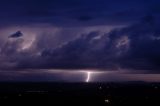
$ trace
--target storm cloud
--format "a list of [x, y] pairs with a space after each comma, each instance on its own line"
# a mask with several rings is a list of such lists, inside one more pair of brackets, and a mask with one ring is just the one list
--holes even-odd
[[61, 27], [62, 26], [70, 27], [74, 26], [78, 26], [109, 25], [124, 25], [132, 23], [136, 21], [145, 15], [149, 13], [151, 13], [156, 14], [158, 18], [159, 16], [160, 11], [159, 7], [160, 3], [159, 0], [153, 0], [152, 2], [148, 0], [130, 0], [132, 1], [124, 0], [120, 0], [122, 1], [116, 0], [66, 0], [33, 0], [15, 0], [11, 1], [7, 0], [1, 0], [0, 7], [0, 18], [1, 26], [14, 25], [19, 25], [32, 24], [47, 23], [52, 25]]
[[121, 69], [146, 70], [152, 70], [152, 72], [157, 71], [159, 70], [160, 44], [159, 42], [160, 38], [159, 26], [160, 24], [158, 23], [153, 19], [149, 20], [143, 20], [143, 21], [133, 25], [126, 27], [118, 29], [115, 29], [108, 33], [103, 34], [105, 35], [100, 35], [98, 31], [96, 32], [92, 32], [87, 35], [83, 35], [79, 38], [73, 41], [69, 42], [65, 45], [60, 48], [53, 50], [44, 50], [42, 53], [42, 57], [45, 57], [49, 63], [47, 63], [48, 67], [71, 68], [89, 68], [116, 69], [123, 68]]
[[40, 0], [13, 0], [15, 1], [2, 0], [0, 4], [0, 43], [0, 70], [11, 70], [34, 69], [83, 69], [116, 70], [122, 69], [132, 71], [151, 73], [159, 73], [160, 65], [160, 21], [158, 20], [160, 17], [160, 11], [159, 7], [160, 3], [158, 0], [148, 1], [150, 0], [136, 0], [132, 1], [124, 0], [74, 0], [46, 0], [48, 1]]
[[[47, 36], [44, 32], [44, 37], [37, 36], [36, 40], [33, 43], [28, 49], [23, 49], [23, 44], [25, 40], [24, 38], [8, 39], [8, 40], [1, 50], [1, 60], [0, 58], [1, 64], [1, 69], [91, 69], [114, 70], [124, 69], [131, 70], [135, 70], [144, 72], [145, 69], [147, 73], [159, 73], [160, 53], [160, 28], [159, 30], [160, 23], [156, 21], [156, 19], [151, 15], [147, 16], [137, 23], [121, 28], [116, 28], [108, 32], [102, 33], [98, 30], [96, 31], [92, 31], [78, 35], [72, 40], [66, 40], [66, 43], [62, 43], [62, 44], [58, 46], [52, 47], [52, 42], [55, 37], [51, 38], [51, 35]], [[48, 43], [48, 47], [44, 46]]]

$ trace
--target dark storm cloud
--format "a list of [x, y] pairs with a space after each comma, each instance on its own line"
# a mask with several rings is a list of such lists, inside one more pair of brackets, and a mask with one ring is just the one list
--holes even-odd
[[[9, 59], [10, 62], [17, 63], [11, 68], [19, 69], [23, 69], [27, 68], [32, 69], [50, 69], [54, 68], [65, 69], [96, 69], [115, 70], [122, 69], [133, 70], [137, 70], [138, 74], [141, 69], [143, 74], [145, 69], [149, 73], [159, 73], [160, 53], [160, 23], [151, 15], [147, 15], [143, 20], [136, 24], [131, 25], [127, 27], [114, 29], [108, 33], [100, 34], [100, 31], [91, 32], [88, 34], [83, 34], [78, 38], [67, 43], [57, 48], [42, 48], [39, 55], [33, 55], [31, 51], [23, 52], [18, 52], [19, 44], [11, 48], [17, 48], [17, 53], [13, 52], [10, 53], [15, 53], [12, 58], [14, 60]], [[18, 38], [16, 42], [19, 42]], [[6, 51], [5, 55], [8, 53]], [[41, 45], [36, 45], [39, 46]]]
[[150, 13], [159, 14], [160, 10], [159, 12], [158, 6], [160, 5], [160, 3], [158, 0], [153, 0], [152, 2], [148, 0], [136, 0], [132, 1], [124, 0], [118, 1], [120, 0], [66, 0], [14, 0], [10, 1], [8, 0], [1, 0], [0, 3], [0, 21], [2, 25], [6, 25], [10, 24], [17, 25], [31, 24], [42, 23], [47, 23], [52, 24], [56, 26], [71, 26], [98, 25], [119, 24], [128, 24], [135, 21], [140, 18], [144, 16], [145, 14]]
[[9, 38], [15, 38], [23, 36], [23, 35], [21, 31], [17, 31], [16, 33], [10, 35]]
[[78, 17], [78, 20], [83, 21], [88, 21], [94, 19], [92, 17], [88, 16], [82, 16]]
[[[23, 68], [50, 68], [79, 69], [87, 68], [102, 69], [111, 69], [109, 70], [116, 69], [120, 69], [118, 68], [127, 69], [148, 70], [152, 70], [151, 73], [156, 72], [160, 69], [159, 65], [160, 61], [160, 48], [159, 50], [160, 44], [160, 33], [159, 28], [160, 24], [156, 22], [153, 17], [153, 19], [151, 20], [144, 20], [139, 23], [123, 28], [114, 30], [101, 36], [100, 37], [99, 31], [96, 32], [92, 32], [87, 35], [83, 35], [79, 38], [75, 40], [71, 41], [59, 48], [55, 49], [46, 49], [42, 51], [41, 55], [38, 60], [38, 61], [35, 58], [34, 63], [36, 60], [36, 65], [32, 63], [32, 59], [24, 62], [23, 61], [19, 63], [18, 67]], [[42, 59], [43, 62], [37, 62], [41, 59]]]
[[[0, 4], [0, 16], [1, 28], [5, 25], [20, 25], [18, 26], [25, 25], [28, 27], [34, 27], [33, 24], [44, 25], [41, 23], [48, 23], [52, 25], [59, 26], [62, 28], [69, 27], [73, 30], [70, 31], [66, 30], [67, 31], [62, 30], [61, 33], [57, 37], [53, 36], [54, 34], [49, 31], [46, 33], [42, 33], [36, 36], [30, 46], [26, 42], [26, 36], [19, 37], [23, 31], [12, 35], [15, 39], [6, 39], [5, 43], [1, 45], [0, 52], [0, 69], [16, 69], [14, 70], [23, 69], [51, 69], [55, 68], [72, 69], [103, 69], [116, 70], [120, 69], [137, 70], [146, 70], [150, 73], [157, 72], [160, 68], [160, 42], [160, 21], [159, 23], [160, 12], [158, 6], [160, 3], [158, 0], [135, 0], [133, 1], [123, 0], [57, 0], [14, 0], [15, 1], [2, 0]], [[80, 36], [77, 36], [77, 32], [75, 32], [74, 27], [81, 28], [88, 30], [88, 26], [92, 26], [97, 27], [100, 25], [119, 25], [128, 25], [127, 27], [114, 29], [108, 33], [107, 31], [102, 33], [100, 30], [94, 31], [87, 31], [91, 33], [85, 33], [83, 34], [79, 31]], [[59, 41], [64, 42], [63, 44], [55, 44]], [[32, 35], [32, 30], [28, 33]], [[136, 22], [141, 19], [143, 21]], [[44, 27], [40, 28], [43, 30]], [[75, 36], [72, 34], [75, 33]]]

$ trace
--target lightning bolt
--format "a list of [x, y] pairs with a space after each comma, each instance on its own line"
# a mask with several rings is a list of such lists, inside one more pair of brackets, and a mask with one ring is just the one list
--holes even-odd
[[86, 82], [89, 82], [90, 80], [91, 72], [87, 72], [87, 77]]

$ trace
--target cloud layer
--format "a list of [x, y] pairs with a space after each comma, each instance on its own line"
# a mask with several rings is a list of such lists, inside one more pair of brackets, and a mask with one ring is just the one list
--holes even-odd
[[148, 16], [144, 18], [146, 19], [139, 23], [123, 28], [116, 29], [104, 34], [105, 35], [100, 35], [98, 31], [96, 32], [92, 32], [87, 35], [83, 35], [79, 38], [75, 40], [70, 42], [62, 47], [55, 50], [44, 50], [42, 53], [42, 57], [45, 57], [49, 63], [47, 63], [48, 67], [67, 68], [89, 68], [116, 69], [123, 68], [121, 69], [138, 70], [151, 70], [151, 72], [156, 72], [160, 69], [159, 65], [160, 49], [159, 50], [160, 44], [160, 32], [159, 28], [160, 24], [155, 21], [154, 19], [150, 18], [148, 20], [148, 17], [153, 17], [152, 16]]
[[[8, 38], [8, 39], [1, 48], [0, 62], [1, 62], [0, 68], [3, 69], [17, 69], [15, 70], [22, 69], [56, 69], [54, 68], [63, 69], [92, 69], [115, 70], [124, 69], [131, 70], [135, 70], [144, 72], [145, 69], [149, 73], [159, 73], [160, 65], [160, 35], [160, 31], [159, 27], [160, 25], [152, 15], [146, 16], [143, 20], [135, 24], [131, 25], [121, 28], [116, 28], [108, 32], [103, 32], [99, 30], [91, 31], [87, 33], [81, 34], [77, 30], [78, 35], [74, 37], [74, 35], [67, 40], [65, 36], [62, 37], [62, 43], [57, 46], [52, 47], [54, 38], [51, 37], [53, 33], [42, 33], [43, 36], [34, 36], [36, 37], [28, 47], [25, 41], [24, 36], [17, 38]], [[65, 35], [64, 33], [61, 35]]]
[[66, 0], [33, 0], [16, 0], [12, 1], [8, 0], [1, 0], [0, 5], [1, 9], [0, 10], [0, 18], [1, 26], [13, 24], [14, 25], [35, 24], [44, 23], [48, 23], [55, 26], [83, 26], [104, 25], [120, 25], [129, 24], [136, 21], [145, 15], [149, 13], [155, 14], [159, 17], [160, 10], [159, 7], [160, 3], [159, 0], [151, 0], [153, 1], [145, 0], [130, 0], [132, 1], [124, 0], [120, 0], [122, 1], [116, 0]]
[[136, 70], [139, 72], [155, 73], [159, 73], [160, 65], [160, 23], [158, 19], [160, 18], [159, 0], [136, 0], [132, 1], [124, 0], [75, 0], [33, 0], [16, 0], [12, 1], [4, 0], [6, 1], [1, 0], [0, 5], [0, 43], [0, 69], [3, 70], [37, 69], [92, 69], [113, 70], [126, 69], [131, 71]]

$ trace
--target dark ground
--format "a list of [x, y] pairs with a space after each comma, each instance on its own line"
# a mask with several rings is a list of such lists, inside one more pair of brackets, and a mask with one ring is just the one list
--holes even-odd
[[59, 105], [68, 106], [99, 106], [115, 106], [134, 105], [160, 105], [160, 84], [158, 83], [131, 82], [129, 83], [0, 83], [0, 106], [4, 106], [8, 105], [12, 106], [19, 105], [23, 106], [25, 105], [30, 106], [34, 105], [53, 106], [61, 106]]

